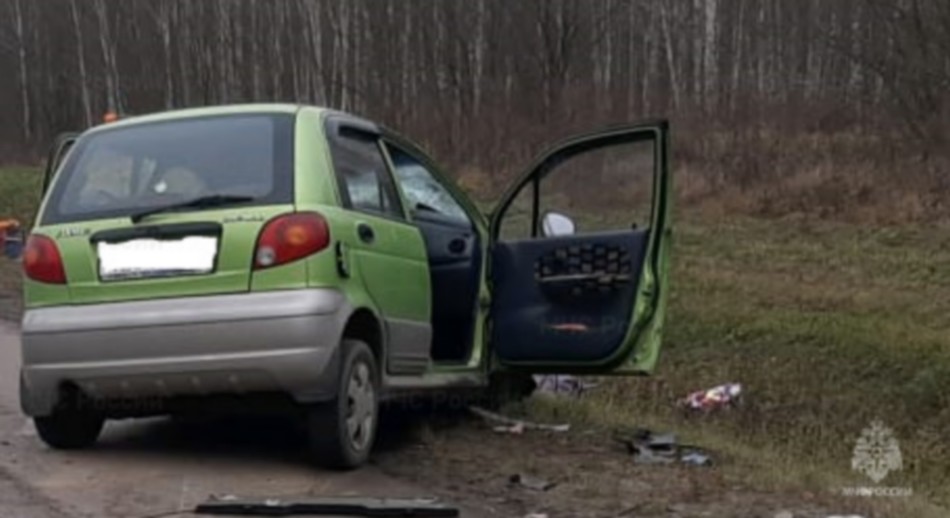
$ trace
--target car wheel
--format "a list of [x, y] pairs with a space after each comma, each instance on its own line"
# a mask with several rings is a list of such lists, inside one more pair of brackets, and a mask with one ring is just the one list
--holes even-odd
[[368, 459], [376, 437], [379, 417], [379, 373], [376, 361], [369, 347], [362, 341], [346, 339], [342, 343], [343, 360], [338, 378], [337, 395], [332, 401], [312, 406], [309, 410], [308, 421], [308, 432], [314, 462], [323, 467], [346, 470], [358, 467]]
[[78, 395], [69, 394], [64, 396], [50, 415], [34, 418], [34, 423], [39, 436], [43, 442], [54, 449], [69, 450], [88, 448], [96, 443], [104, 426], [105, 418], [93, 408], [89, 401]]

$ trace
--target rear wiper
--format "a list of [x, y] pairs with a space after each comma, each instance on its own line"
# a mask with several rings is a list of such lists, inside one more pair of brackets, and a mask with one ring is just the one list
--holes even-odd
[[217, 194], [199, 197], [188, 201], [154, 208], [135, 213], [130, 216], [133, 223], [137, 223], [150, 216], [157, 214], [187, 209], [201, 209], [254, 201], [255, 197], [237, 195]]

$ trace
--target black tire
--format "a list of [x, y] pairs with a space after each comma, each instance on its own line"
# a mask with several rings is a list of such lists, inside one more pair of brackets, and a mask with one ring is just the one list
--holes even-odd
[[50, 415], [34, 418], [34, 423], [40, 438], [43, 442], [52, 448], [62, 450], [72, 450], [89, 448], [97, 442], [105, 423], [105, 418], [95, 410], [90, 402], [80, 396], [72, 394], [66, 394]]
[[[337, 396], [329, 402], [313, 405], [308, 410], [308, 433], [313, 461], [321, 467], [339, 470], [352, 470], [362, 465], [368, 460], [376, 438], [379, 420], [379, 370], [373, 353], [363, 341], [344, 339], [341, 345], [342, 361], [337, 384]], [[350, 433], [351, 423], [358, 423], [358, 431]], [[351, 384], [355, 384], [353, 390], [358, 394], [358, 398], [351, 397]], [[360, 417], [364, 414], [372, 417], [370, 423]], [[367, 385], [363, 386], [358, 379], [365, 376]], [[371, 399], [364, 390], [370, 390]]]

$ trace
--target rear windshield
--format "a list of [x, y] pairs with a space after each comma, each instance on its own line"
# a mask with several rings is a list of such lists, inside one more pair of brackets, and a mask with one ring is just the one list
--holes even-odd
[[205, 117], [123, 127], [95, 133], [80, 139], [58, 174], [42, 220], [46, 224], [125, 216], [149, 209], [187, 201], [203, 196], [228, 195], [253, 197], [251, 204], [275, 204], [292, 202], [293, 154], [293, 115], [273, 115], [267, 114]]

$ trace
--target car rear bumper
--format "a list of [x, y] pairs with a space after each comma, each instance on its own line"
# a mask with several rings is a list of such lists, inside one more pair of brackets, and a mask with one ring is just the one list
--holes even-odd
[[74, 385], [96, 401], [141, 400], [143, 405], [149, 400], [187, 396], [283, 392], [303, 403], [327, 399], [335, 395], [339, 342], [350, 311], [345, 296], [335, 289], [307, 289], [33, 309], [24, 314], [22, 333], [23, 355], [21, 405], [27, 416], [47, 415], [55, 405], [64, 386]]

